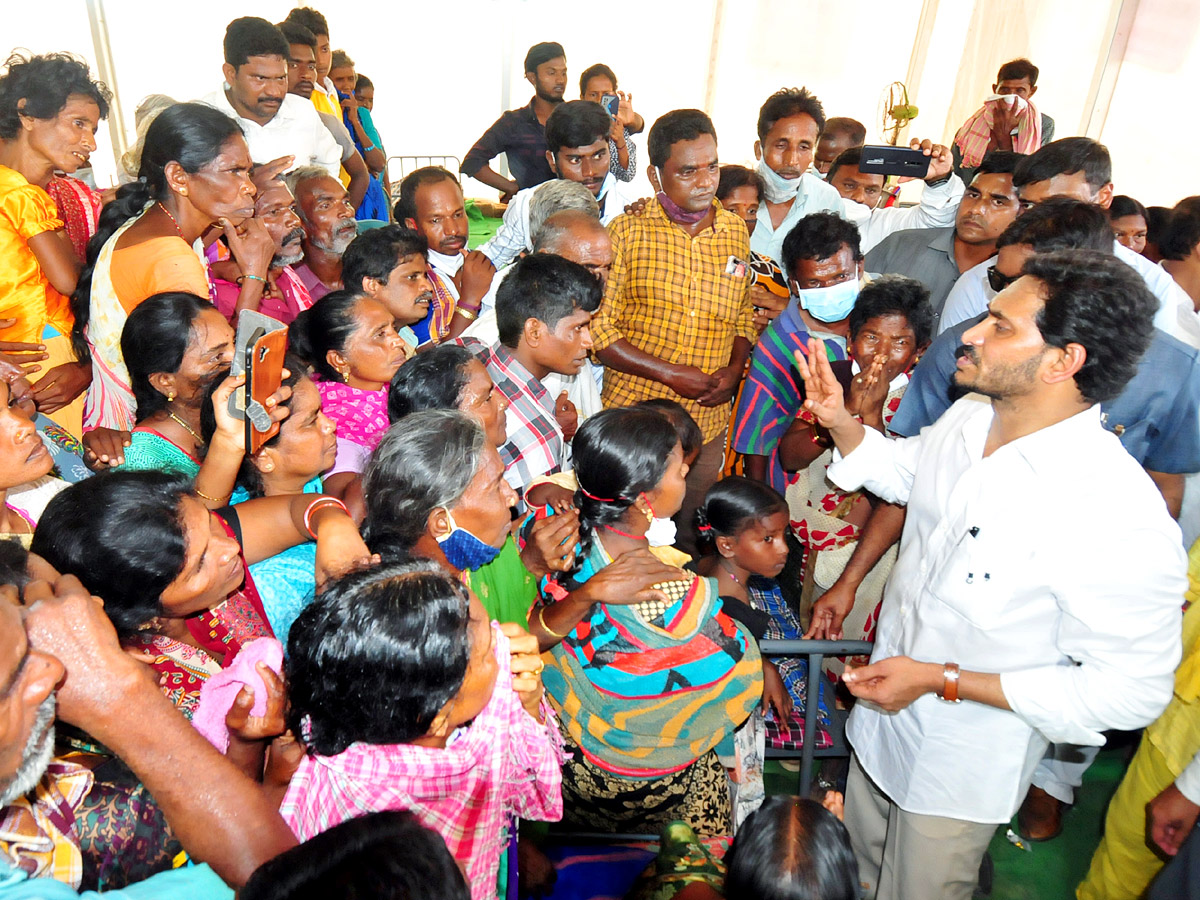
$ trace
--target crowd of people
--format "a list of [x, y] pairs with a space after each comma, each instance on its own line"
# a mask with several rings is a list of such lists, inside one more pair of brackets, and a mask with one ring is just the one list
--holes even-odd
[[[1115, 191], [1109, 151], [1090, 137], [1062, 137], [1035, 104], [1038, 67], [1015, 59], [950, 142], [911, 140], [929, 165], [916, 204], [899, 203], [899, 183], [867, 165], [865, 126], [827, 113], [810, 89], [782, 88], [762, 102], [755, 136], [736, 139], [757, 165], [722, 165], [714, 123], [700, 109], [667, 110], [648, 125], [608, 64], [586, 67], [573, 100], [563, 46], [537, 43], [523, 61], [533, 98], [486, 129], [455, 172], [430, 165], [389, 182], [374, 89], [316, 9], [294, 8], [282, 23], [238, 17], [225, 30], [223, 84], [197, 101], [145, 98], [120, 188], [100, 193], [83, 178], [113, 97], [81, 61], [65, 53], [10, 56], [0, 86], [0, 898], [119, 897], [514, 897], [553, 890], [554, 869], [521, 821], [572, 831], [663, 834], [651, 897], [969, 899], [995, 831], [1013, 818], [1024, 841], [1052, 840], [1108, 730], [1146, 731], [1114, 800], [1079, 899], [1200, 896], [1200, 649], [1191, 592], [1199, 582], [1200, 426], [1200, 197], [1151, 209]], [[849, 709], [850, 760], [823, 764], [813, 798], [764, 796], [765, 748], [797, 749], [809, 716], [828, 747], [835, 706]], [[288, 333], [283, 378], [260, 404], [266, 443], [251, 445], [238, 324], [253, 312], [273, 318]], [[873, 641], [871, 658], [828, 658], [811, 697], [807, 658], [762, 654], [760, 640]], [[503, 222], [487, 242], [473, 241], [461, 174], [501, 192]], [[631, 201], [617, 189], [645, 171], [655, 195]]]

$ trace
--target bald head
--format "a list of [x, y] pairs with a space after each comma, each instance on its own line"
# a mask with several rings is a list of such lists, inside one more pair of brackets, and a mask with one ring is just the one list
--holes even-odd
[[568, 208], [549, 217], [534, 236], [534, 251], [556, 254], [582, 265], [600, 279], [602, 285], [606, 282], [613, 259], [612, 243], [607, 231], [597, 218], [589, 212]]

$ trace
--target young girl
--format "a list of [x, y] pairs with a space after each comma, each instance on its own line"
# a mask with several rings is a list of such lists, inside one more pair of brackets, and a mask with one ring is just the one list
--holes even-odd
[[493, 626], [475, 595], [435, 564], [423, 561], [386, 565], [348, 575], [329, 586], [299, 617], [289, 639], [287, 675], [291, 697], [289, 725], [307, 743], [308, 753], [292, 778], [280, 812], [301, 841], [348, 819], [383, 809], [408, 809], [425, 825], [441, 834], [453, 856], [465, 869], [474, 900], [496, 897], [511, 816], [548, 821], [561, 819], [561, 740], [552, 714], [543, 702], [537, 642], [516, 625]]
[[[716, 578], [721, 599], [738, 601], [765, 615], [759, 637], [774, 639], [801, 639], [804, 632], [795, 614], [785, 601], [775, 578], [783, 569], [789, 555], [785, 535], [789, 524], [787, 503], [775, 490], [758, 481], [733, 475], [713, 485], [696, 515], [701, 538], [709, 541], [716, 552], [696, 563], [699, 572]], [[807, 660], [800, 658], [782, 658], [773, 662], [764, 658], [763, 712], [767, 714], [768, 741], [774, 746], [795, 749], [801, 748], [806, 701]], [[817, 747], [830, 747], [829, 720], [823, 694], [818, 703]]]

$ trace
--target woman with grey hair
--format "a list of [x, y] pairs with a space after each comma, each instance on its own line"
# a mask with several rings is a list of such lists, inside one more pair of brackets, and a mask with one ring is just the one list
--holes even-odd
[[518, 499], [504, 478], [504, 464], [477, 420], [459, 411], [430, 409], [408, 415], [385, 435], [371, 457], [362, 479], [367, 511], [362, 530], [371, 551], [391, 560], [412, 556], [432, 560], [460, 577], [495, 560], [510, 533], [511, 509]]

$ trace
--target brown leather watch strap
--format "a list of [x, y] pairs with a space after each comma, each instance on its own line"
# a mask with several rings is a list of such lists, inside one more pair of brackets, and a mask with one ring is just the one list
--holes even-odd
[[942, 700], [952, 703], [960, 703], [959, 692], [959, 685], [960, 669], [957, 663], [945, 662], [943, 672], [943, 688], [939, 696]]

